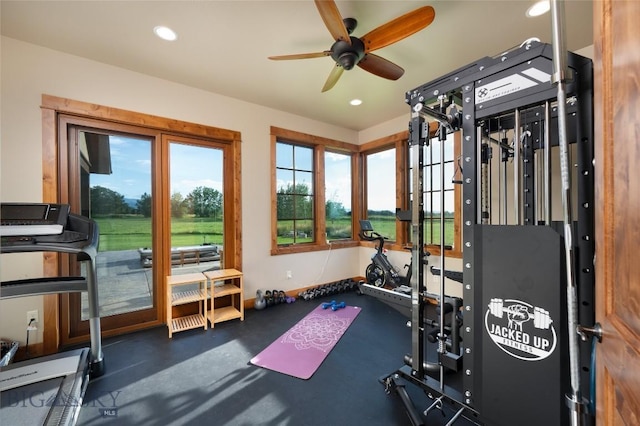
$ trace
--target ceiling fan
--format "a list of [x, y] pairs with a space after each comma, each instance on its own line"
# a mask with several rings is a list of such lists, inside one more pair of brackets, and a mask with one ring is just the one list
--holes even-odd
[[334, 0], [315, 0], [316, 6], [327, 28], [335, 41], [329, 50], [321, 52], [273, 56], [269, 56], [270, 60], [290, 60], [315, 58], [329, 56], [336, 62], [323, 87], [322, 92], [330, 90], [338, 81], [344, 70], [350, 70], [356, 65], [366, 71], [378, 76], [392, 80], [398, 80], [404, 73], [404, 69], [397, 65], [371, 52], [397, 42], [427, 27], [434, 20], [435, 12], [431, 6], [424, 6], [390, 21], [380, 26], [359, 38], [350, 35], [357, 25], [357, 20], [353, 18], [342, 18]]

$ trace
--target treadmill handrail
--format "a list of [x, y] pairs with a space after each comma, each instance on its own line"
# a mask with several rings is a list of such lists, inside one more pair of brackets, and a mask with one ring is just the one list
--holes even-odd
[[87, 280], [83, 277], [69, 276], [71, 277], [47, 277], [39, 278], [4, 281], [0, 284], [0, 299], [4, 299], [27, 296], [87, 291]]

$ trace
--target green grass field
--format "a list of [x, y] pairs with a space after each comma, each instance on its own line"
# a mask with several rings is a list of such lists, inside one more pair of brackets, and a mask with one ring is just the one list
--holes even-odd
[[[113, 251], [137, 249], [143, 247], [151, 247], [151, 218], [133, 216], [129, 217], [112, 217], [94, 218], [100, 228], [100, 251]], [[205, 218], [186, 217], [188, 218], [173, 218], [171, 226], [171, 243], [172, 247], [195, 245], [206, 243], [218, 244], [223, 245], [223, 231], [222, 221]]]
[[[376, 232], [392, 241], [396, 240], [396, 221], [395, 217], [383, 216], [374, 216], [369, 219], [375, 231]], [[425, 223], [424, 238], [426, 244], [439, 244], [440, 236], [440, 227], [439, 222], [435, 222], [432, 229], [427, 228]], [[445, 244], [449, 245], [453, 245], [454, 233], [454, 223], [453, 218], [445, 218]], [[410, 234], [408, 238], [412, 238]]]
[[[93, 219], [98, 223], [100, 231], [100, 251], [110, 251], [131, 250], [143, 247], [151, 247], [151, 219], [137, 216], [128, 216], [124, 217], [101, 217]], [[222, 221], [205, 218], [184, 217], [186, 218], [173, 218], [171, 226], [171, 243], [172, 247], [199, 245], [206, 243], [223, 245], [223, 226]], [[395, 233], [396, 219], [392, 216], [379, 216], [370, 218], [375, 231], [392, 241], [396, 239]], [[351, 217], [344, 219], [335, 219], [330, 221], [328, 228], [329, 239], [337, 239], [346, 236], [351, 225]], [[447, 236], [446, 244], [453, 244], [453, 219], [447, 219], [445, 232]], [[429, 239], [430, 234], [429, 229], [425, 230], [425, 241], [439, 241], [439, 224], [434, 227], [433, 239]], [[292, 237], [281, 235], [277, 238], [279, 244], [291, 244], [295, 241]], [[295, 239], [296, 243], [312, 242], [312, 237], [309, 232], [307, 237], [302, 236]]]

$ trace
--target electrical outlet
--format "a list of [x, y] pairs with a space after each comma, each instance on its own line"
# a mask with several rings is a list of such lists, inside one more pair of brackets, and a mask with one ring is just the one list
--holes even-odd
[[291, 279], [292, 277], [292, 271], [288, 270], [287, 272], [286, 270], [286, 277], [287, 279]]
[[[27, 324], [32, 324], [30, 325], [35, 326], [38, 322], [39, 324], [39, 314], [38, 310], [27, 311]], [[33, 319], [33, 324], [32, 322]]]

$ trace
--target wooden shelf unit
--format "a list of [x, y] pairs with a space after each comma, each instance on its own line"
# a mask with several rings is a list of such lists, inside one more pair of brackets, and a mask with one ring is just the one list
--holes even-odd
[[[203, 272], [209, 281], [210, 308], [207, 313], [207, 316], [213, 329], [215, 323], [236, 319], [244, 320], [243, 280], [243, 273], [235, 269], [224, 269], [220, 270]], [[230, 304], [216, 307], [216, 300], [229, 295], [230, 300]]]
[[[166, 320], [169, 332], [169, 338], [172, 338], [172, 333], [202, 327], [207, 330], [206, 301], [208, 296], [207, 289], [207, 277], [201, 273], [192, 273], [188, 274], [167, 276], [167, 316]], [[174, 318], [172, 307], [180, 305], [188, 304], [191, 303], [198, 303], [198, 313]], [[183, 289], [178, 288], [187, 285], [198, 288]]]

